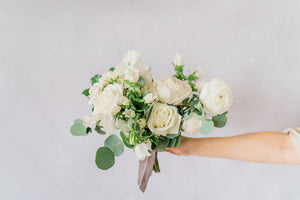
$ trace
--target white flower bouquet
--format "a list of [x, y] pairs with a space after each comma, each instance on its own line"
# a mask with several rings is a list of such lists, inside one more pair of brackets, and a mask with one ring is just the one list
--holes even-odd
[[[183, 56], [177, 54], [173, 63], [175, 70], [175, 75], [171, 77], [167, 77], [160, 81], [156, 80], [152, 78], [151, 68], [143, 65], [137, 52], [130, 49], [123, 59], [122, 63], [113, 68], [111, 68], [101, 76], [97, 74], [91, 80], [91, 88], [84, 90], [83, 94], [89, 98], [88, 105], [92, 105], [92, 113], [86, 116], [82, 119], [76, 119], [71, 128], [71, 133], [76, 136], [86, 136], [94, 130], [102, 135], [107, 135], [104, 145], [97, 150], [95, 162], [100, 169], [106, 170], [112, 167], [115, 162], [115, 157], [120, 156], [124, 150], [124, 145], [134, 150], [140, 163], [139, 176], [139, 182], [140, 188], [144, 191], [152, 171], [158, 172], [160, 171], [158, 163], [156, 150], [159, 152], [163, 151], [168, 147], [176, 147], [180, 144], [182, 131], [188, 134], [194, 134], [200, 132], [205, 135], [211, 133], [214, 127], [220, 128], [225, 126], [227, 119], [226, 115], [228, 110], [232, 103], [232, 92], [230, 87], [226, 82], [221, 79], [213, 79], [210, 81], [204, 81], [203, 72], [200, 68], [186, 76], [183, 72], [184, 63]], [[116, 135], [117, 131], [120, 133], [120, 138]]]

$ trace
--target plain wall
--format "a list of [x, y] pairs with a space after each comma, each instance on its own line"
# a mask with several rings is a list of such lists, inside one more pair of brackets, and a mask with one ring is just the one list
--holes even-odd
[[[134, 151], [127, 149], [123, 155], [116, 159], [116, 165], [108, 171], [99, 170], [94, 162], [96, 150], [102, 145], [106, 137], [94, 133], [86, 137], [73, 137], [69, 131], [74, 119], [81, 118], [92, 109], [87, 105], [87, 98], [79, 93], [90, 86], [90, 78], [97, 73], [102, 73], [107, 69], [119, 63], [128, 49], [134, 49], [140, 52], [144, 63], [152, 67], [154, 77], [158, 79], [175, 74], [171, 64], [176, 52], [185, 55], [186, 68], [192, 69], [200, 65], [206, 72], [207, 80], [216, 77], [224, 78], [233, 88], [234, 102], [229, 113], [229, 120], [226, 128], [214, 130], [211, 136], [219, 137], [259, 131], [282, 131], [286, 128], [299, 126], [300, 112], [299, 106], [300, 62], [300, 0], [238, 0], [218, 1], [214, 0], [182, 1], [177, 0], [149, 1], [54, 0], [50, 1], [26, 0], [0, 0], [0, 87], [1, 91], [0, 140], [0, 199], [45, 200], [61, 199], [65, 200], [98, 199], [235, 199], [251, 200], [256, 199], [300, 199], [300, 166], [271, 164], [260, 164], [229, 160], [198, 157], [179, 157], [166, 153], [159, 153], [161, 174], [153, 174], [145, 194], [140, 192], [137, 185], [137, 163]], [[200, 133], [195, 137], [204, 137]]]

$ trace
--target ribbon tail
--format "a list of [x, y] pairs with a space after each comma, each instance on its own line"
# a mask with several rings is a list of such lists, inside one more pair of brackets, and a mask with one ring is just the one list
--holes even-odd
[[146, 160], [140, 161], [139, 162], [138, 179], [138, 184], [141, 191], [144, 192], [146, 188], [151, 175], [152, 174], [153, 166], [154, 163], [157, 158], [157, 152], [153, 151], [152, 151], [150, 156], [145, 159]]

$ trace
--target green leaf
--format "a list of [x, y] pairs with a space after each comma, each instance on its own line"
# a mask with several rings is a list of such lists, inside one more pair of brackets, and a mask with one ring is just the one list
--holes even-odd
[[134, 146], [129, 144], [129, 140], [122, 131], [120, 131], [120, 135], [125, 146], [129, 148], [133, 148]]
[[203, 109], [201, 102], [198, 100], [198, 102], [194, 105], [194, 109], [195, 108], [200, 111], [204, 110]]
[[88, 97], [89, 95], [89, 88], [85, 90], [81, 93], [84, 95]]
[[145, 81], [143, 77], [141, 76], [140, 75], [138, 82], [141, 86], [144, 86], [145, 85]]
[[210, 119], [207, 119], [203, 121], [200, 128], [200, 132], [205, 135], [208, 135], [212, 131], [214, 126], [214, 122]]
[[189, 97], [188, 97], [182, 101], [182, 104], [186, 105], [189, 101]]
[[160, 140], [161, 144], [157, 147], [157, 151], [160, 152], [166, 151], [165, 150], [167, 147], [169, 143], [169, 139], [166, 138], [166, 140]]
[[176, 142], [174, 146], [174, 147], [178, 147], [181, 141], [181, 136], [180, 136], [176, 138]]
[[106, 170], [110, 168], [114, 165], [115, 161], [114, 153], [108, 148], [106, 147], [101, 147], [97, 150], [96, 155], [96, 157], [95, 162], [98, 168], [103, 169], [101, 170]]
[[148, 120], [152, 111], [153, 107], [152, 105], [151, 107], [146, 110], [145, 117], [147, 123], [148, 121]]
[[82, 123], [78, 123], [73, 125], [72, 124], [70, 131], [72, 135], [77, 136], [86, 136], [87, 134], [86, 128]]
[[172, 139], [179, 136], [181, 134], [179, 133], [177, 134], [167, 134], [166, 137], [170, 139]]
[[97, 74], [95, 76], [91, 78], [91, 83], [92, 85], [99, 81], [99, 78], [101, 78], [101, 75]]
[[191, 116], [193, 112], [191, 108], [190, 110], [189, 110], [183, 114], [182, 120], [184, 120], [182, 121], [186, 120], [191, 117]]
[[177, 139], [176, 141], [176, 138], [172, 138], [174, 139], [171, 139], [168, 145], [168, 147], [174, 147], [176, 143]]
[[120, 156], [124, 151], [124, 147], [123, 143], [119, 138], [119, 137], [115, 135], [111, 135], [105, 140], [104, 145], [104, 147], [108, 147], [114, 154], [116, 156]]
[[84, 121], [80, 119], [76, 119], [74, 122], [74, 124], [82, 124], [83, 122]]
[[112, 72], [116, 70], [114, 69], [116, 68], [112, 67], [108, 70], [111, 71], [112, 71]]
[[213, 117], [212, 116], [213, 123], [214, 121], [214, 126], [218, 128], [221, 128], [225, 126], [227, 122], [227, 117], [225, 113], [217, 115]]
[[105, 132], [100, 128], [103, 128], [103, 126], [99, 126], [97, 125], [95, 129], [95, 131], [102, 135], [105, 135], [107, 133]]

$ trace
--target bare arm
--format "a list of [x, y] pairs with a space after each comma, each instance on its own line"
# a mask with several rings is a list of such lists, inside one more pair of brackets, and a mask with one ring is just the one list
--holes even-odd
[[191, 155], [222, 158], [240, 160], [254, 162], [274, 163], [287, 164], [300, 164], [300, 155], [296, 151], [292, 142], [288, 134], [281, 133], [277, 132], [258, 132], [254, 133], [250, 133], [236, 136], [229, 137], [207, 138], [192, 138], [182, 137], [182, 141], [178, 148], [169, 148], [165, 150], [169, 152], [178, 155]]

